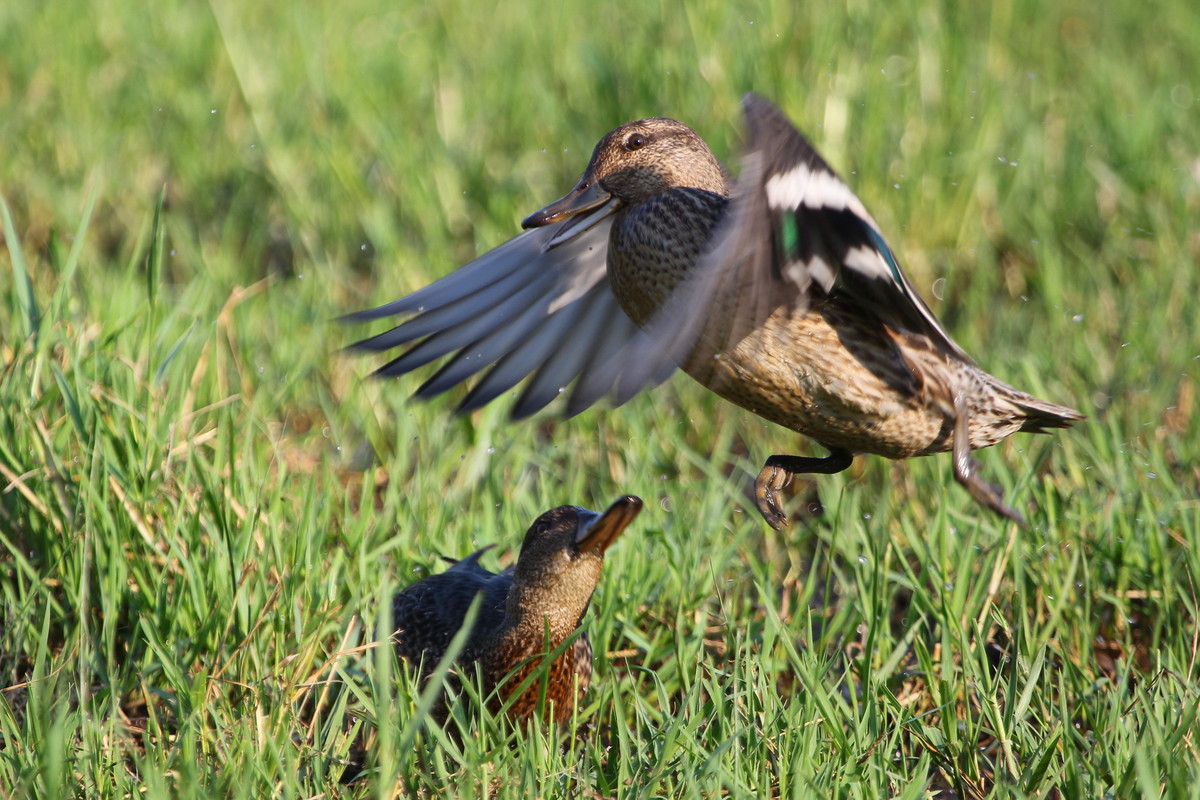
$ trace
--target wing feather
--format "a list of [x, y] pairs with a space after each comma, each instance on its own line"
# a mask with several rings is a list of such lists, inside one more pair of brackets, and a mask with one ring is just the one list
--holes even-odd
[[945, 354], [974, 363], [952, 340], [907, 279], [868, 210], [778, 108], [752, 93], [743, 99], [748, 143], [732, 199], [711, 196], [720, 216], [698, 262], [641, 330], [621, 310], [606, 276], [612, 206], [604, 206], [583, 217], [525, 232], [418, 292], [378, 308], [349, 316], [352, 321], [367, 321], [400, 314], [416, 315], [393, 328], [354, 346], [377, 351], [418, 342], [378, 371], [383, 375], [401, 375], [447, 355], [455, 355], [416, 391], [421, 398], [438, 394], [490, 367], [460, 404], [459, 411], [475, 410], [529, 378], [511, 413], [516, 419], [535, 413], [571, 388], [565, 413], [575, 415], [608, 394], [619, 405], [644, 388], [661, 382], [681, 364], [702, 373], [693, 352], [719, 358], [783, 307], [793, 313], [830, 298], [839, 298], [890, 328], [924, 335]]
[[[612, 208], [597, 211], [597, 221], [571, 221], [569, 234], [560, 225], [534, 229], [519, 235], [431, 285], [395, 302], [345, 317], [349, 321], [369, 321], [399, 314], [416, 314], [395, 327], [352, 346], [378, 352], [416, 341], [409, 349], [376, 371], [383, 376], [399, 376], [453, 353], [449, 361], [417, 390], [417, 397], [433, 397], [491, 366], [458, 407], [461, 412], [481, 407], [532, 375], [512, 411], [514, 418], [526, 417], [547, 405], [600, 360], [627, 349], [629, 342], [642, 334], [625, 315], [611, 291], [606, 276], [607, 247]], [[580, 380], [571, 397], [571, 413], [578, 413], [608, 393], [611, 384]]]

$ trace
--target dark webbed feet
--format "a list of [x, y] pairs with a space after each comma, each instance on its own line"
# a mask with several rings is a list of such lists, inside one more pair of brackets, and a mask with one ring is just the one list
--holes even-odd
[[755, 481], [755, 498], [757, 507], [767, 523], [777, 531], [789, 525], [789, 521], [781, 503], [780, 492], [790, 485], [796, 474], [833, 474], [844, 470], [852, 464], [853, 456], [846, 450], [831, 448], [829, 456], [822, 458], [785, 455], [774, 455], [768, 458]]
[[961, 460], [956, 453], [954, 473], [955, 480], [966, 489], [975, 501], [998, 514], [1023, 526], [1027, 523], [1023, 516], [1004, 501], [1002, 492], [999, 486], [983, 479], [979, 473], [979, 463], [968, 453]]
[[962, 396], [956, 398], [955, 407], [956, 416], [953, 444], [954, 476], [956, 481], [966, 489], [975, 501], [998, 514], [1023, 526], [1027, 523], [1023, 516], [1004, 501], [1002, 490], [999, 486], [983, 479], [979, 472], [979, 465], [972, 455], [969, 439], [969, 414]]
[[[832, 474], [847, 469], [854, 458], [849, 451], [830, 447], [830, 455], [824, 458], [775, 455], [768, 458], [755, 481], [755, 502], [765, 521], [774, 529], [781, 530], [790, 524], [779, 494], [792, 483], [794, 476], [801, 474]], [[954, 477], [957, 482], [964, 487], [976, 502], [1005, 518], [1022, 525], [1027, 525], [1024, 516], [1005, 502], [1000, 487], [984, 479], [980, 474], [979, 465], [972, 454], [969, 435], [970, 413], [963, 398], [957, 397], [955, 403], [955, 424], [953, 438]]]

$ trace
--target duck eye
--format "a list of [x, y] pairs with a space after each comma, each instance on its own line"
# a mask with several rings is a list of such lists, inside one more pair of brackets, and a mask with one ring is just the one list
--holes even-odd
[[632, 151], [642, 148], [646, 143], [646, 139], [644, 135], [640, 133], [631, 133], [625, 141], [624, 148], [628, 151]]

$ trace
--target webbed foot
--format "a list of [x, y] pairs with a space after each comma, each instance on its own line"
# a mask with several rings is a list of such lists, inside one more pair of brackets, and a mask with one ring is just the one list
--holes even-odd
[[965, 488], [975, 501], [996, 513], [1023, 526], [1027, 524], [1024, 517], [1004, 501], [1002, 490], [999, 486], [984, 479], [979, 473], [979, 464], [972, 455], [969, 439], [969, 414], [964, 400], [959, 396], [955, 401], [956, 415], [953, 445], [954, 475], [956, 481]]
[[774, 455], [767, 459], [755, 482], [755, 499], [757, 507], [767, 523], [776, 530], [781, 530], [790, 524], [788, 517], [782, 506], [780, 492], [790, 485], [796, 474], [833, 474], [844, 470], [852, 464], [853, 456], [847, 451], [831, 447], [829, 456], [822, 458], [785, 455]]

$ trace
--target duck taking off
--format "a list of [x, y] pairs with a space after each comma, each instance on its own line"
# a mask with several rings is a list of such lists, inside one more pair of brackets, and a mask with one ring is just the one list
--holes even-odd
[[1014, 521], [1024, 520], [980, 474], [970, 451], [989, 446], [1016, 432], [1044, 432], [1084, 418], [1078, 412], [1019, 391], [985, 372], [955, 343], [914, 289], [866, 208], [777, 107], [752, 93], [743, 100], [748, 142], [740, 176], [733, 186], [706, 144], [691, 128], [670, 118], [650, 118], [623, 125], [603, 136], [573, 191], [523, 221], [528, 230], [409, 297], [349, 317], [360, 322], [404, 313], [416, 316], [355, 346], [376, 352], [421, 340], [377, 372], [401, 375], [436, 359], [455, 353], [415, 394], [433, 396], [490, 367], [464, 398], [459, 411], [475, 410], [530, 377], [511, 412], [516, 419], [530, 415], [564, 393], [567, 415], [577, 414], [608, 394], [617, 405], [680, 368], [710, 390], [760, 416], [812, 438], [829, 450], [827, 458], [771, 455], [755, 481], [756, 504], [768, 523], [778, 529], [788, 523], [778, 495], [797, 473], [838, 473], [859, 453], [898, 459], [952, 451], [955, 477], [980, 504]]

